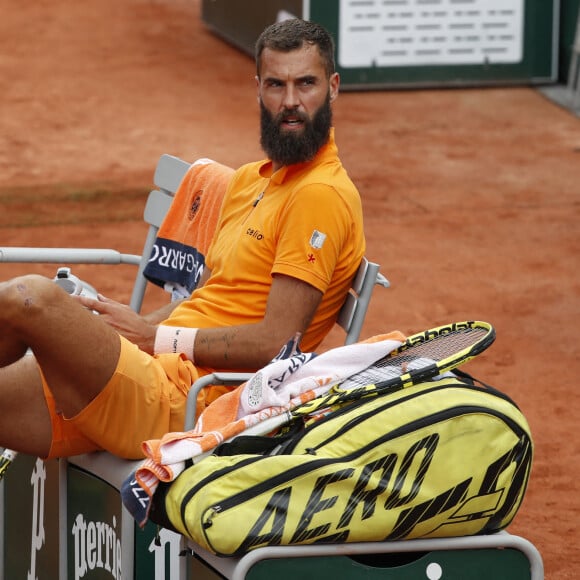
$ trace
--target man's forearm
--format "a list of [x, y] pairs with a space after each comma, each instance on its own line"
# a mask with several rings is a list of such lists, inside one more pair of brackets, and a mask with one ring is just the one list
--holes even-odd
[[225, 370], [258, 369], [268, 364], [281, 348], [291, 337], [277, 338], [266, 327], [263, 323], [218, 328], [203, 328], [199, 329], [159, 325], [156, 332], [154, 343], [154, 350], [155, 354], [180, 352], [197, 365], [210, 368]]
[[270, 362], [278, 353], [283, 346], [292, 336], [277, 337], [262, 323], [220, 328], [209, 328], [199, 329], [195, 337], [194, 356], [196, 364], [201, 366], [218, 369], [256, 369], [261, 368]]

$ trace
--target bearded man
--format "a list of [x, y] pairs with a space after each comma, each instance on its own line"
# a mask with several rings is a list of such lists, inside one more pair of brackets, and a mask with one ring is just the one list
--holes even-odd
[[[200, 377], [213, 371], [255, 371], [268, 363], [292, 336], [302, 335], [301, 350], [313, 352], [331, 329], [365, 251], [360, 195], [339, 160], [332, 124], [331, 104], [338, 96], [339, 78], [334, 66], [334, 44], [329, 33], [317, 24], [294, 18], [268, 27], [256, 42], [257, 95], [261, 113], [261, 144], [268, 159], [242, 166], [235, 172], [224, 198], [217, 227], [200, 285], [189, 298], [142, 317], [126, 306], [106, 298], [71, 297], [47, 278], [29, 275], [0, 284], [0, 316], [3, 331], [0, 340], [0, 405], [4, 413], [0, 428], [0, 446], [48, 459], [102, 449], [124, 458], [142, 458], [141, 442], [183, 428], [188, 388]], [[198, 399], [198, 412], [223, 391], [210, 386]]]

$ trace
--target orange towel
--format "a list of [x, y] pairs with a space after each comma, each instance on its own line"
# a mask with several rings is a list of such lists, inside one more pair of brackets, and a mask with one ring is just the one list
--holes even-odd
[[205, 257], [215, 230], [223, 197], [234, 171], [233, 169], [208, 159], [198, 159], [188, 170], [181, 183], [169, 210], [159, 230], [149, 262], [144, 271], [145, 278], [172, 292], [175, 298], [188, 296], [197, 285], [205, 264]]

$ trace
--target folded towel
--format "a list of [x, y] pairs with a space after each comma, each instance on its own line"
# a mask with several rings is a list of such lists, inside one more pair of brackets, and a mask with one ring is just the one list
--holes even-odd
[[174, 299], [188, 297], [197, 285], [205, 264], [205, 257], [215, 230], [223, 197], [234, 170], [209, 159], [198, 159], [188, 170], [180, 185], [169, 210], [161, 226], [148, 263], [143, 273], [147, 279], [171, 292]]
[[160, 439], [147, 441], [142, 444], [147, 459], [126, 481], [121, 492], [124, 504], [141, 526], [146, 523], [151, 499], [160, 481], [171, 482], [185, 469], [187, 460], [193, 459], [199, 461], [221, 443], [241, 434], [265, 434], [282, 425], [290, 419], [292, 409], [328, 392], [332, 386], [338, 384], [348, 377], [366, 368], [402, 344], [405, 338], [400, 332], [393, 332], [351, 345], [335, 348], [317, 356], [312, 353], [299, 353], [286, 359], [276, 360], [256, 373], [244, 384], [214, 401], [204, 411], [192, 431], [168, 433]]

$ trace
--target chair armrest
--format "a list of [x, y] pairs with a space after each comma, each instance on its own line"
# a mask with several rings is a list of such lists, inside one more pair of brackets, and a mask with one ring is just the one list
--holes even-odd
[[196, 415], [197, 397], [199, 393], [204, 387], [212, 385], [227, 385], [236, 386], [245, 382], [251, 378], [252, 373], [215, 372], [204, 376], [194, 382], [188, 393], [184, 429], [186, 431], [192, 430], [197, 419]]
[[67, 248], [45, 248], [23, 247], [0, 247], [0, 262], [5, 263], [62, 263], [85, 264], [122, 264], [139, 265], [142, 256], [131, 254], [126, 254], [110, 249], [89, 249]]

